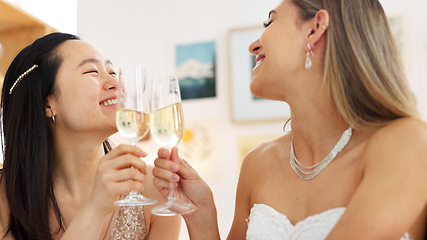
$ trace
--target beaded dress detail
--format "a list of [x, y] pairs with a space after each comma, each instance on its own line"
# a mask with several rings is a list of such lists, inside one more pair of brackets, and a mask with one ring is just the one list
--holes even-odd
[[146, 239], [146, 227], [144, 215], [143, 210], [143, 206], [120, 206], [117, 211], [118, 211], [116, 219], [112, 221], [114, 225], [110, 236], [110, 240], [142, 240]]
[[[310, 216], [293, 225], [287, 217], [287, 216], [277, 211], [273, 208], [264, 204], [256, 204], [252, 207], [248, 222], [248, 227], [246, 236], [248, 240], [284, 240], [282, 239], [291, 240], [324, 240], [341, 217], [346, 208], [343, 207], [330, 209], [318, 214]], [[400, 240], [411, 240], [410, 234], [406, 233]]]

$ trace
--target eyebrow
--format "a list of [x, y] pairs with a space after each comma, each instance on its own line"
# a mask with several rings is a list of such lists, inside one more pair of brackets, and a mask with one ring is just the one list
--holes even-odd
[[[77, 66], [80, 67], [88, 63], [95, 63], [95, 64], [99, 63], [99, 60], [94, 58], [89, 58], [84, 60]], [[107, 59], [105, 62], [107, 65], [113, 65], [111, 61]]]

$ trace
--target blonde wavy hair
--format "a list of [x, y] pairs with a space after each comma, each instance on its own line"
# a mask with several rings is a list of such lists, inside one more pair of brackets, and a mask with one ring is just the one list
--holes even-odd
[[342, 117], [350, 124], [356, 128], [374, 127], [402, 117], [420, 118], [417, 110], [414, 97], [407, 83], [398, 49], [393, 37], [385, 12], [378, 0], [291, 0], [299, 9], [300, 16], [304, 21], [313, 18], [319, 10], [324, 9], [329, 12], [330, 22], [326, 33], [327, 39], [327, 45], [325, 55], [325, 70], [324, 81], [329, 87], [333, 99]]

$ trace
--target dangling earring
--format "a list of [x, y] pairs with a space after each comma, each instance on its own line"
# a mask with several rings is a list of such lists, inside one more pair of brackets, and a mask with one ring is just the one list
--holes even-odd
[[312, 64], [312, 62], [310, 58], [309, 59], [310, 55], [311, 54], [314, 58], [314, 54], [312, 50], [313, 48], [314, 50], [314, 44], [311, 48], [310, 46], [310, 43], [308, 43], [306, 48], [307, 54], [306, 52], [305, 68], [307, 70], [309, 70], [311, 68]]
[[51, 108], [50, 107], [51, 114], [51, 118], [53, 123], [55, 124], [56, 123], [55, 118], [55, 117]]

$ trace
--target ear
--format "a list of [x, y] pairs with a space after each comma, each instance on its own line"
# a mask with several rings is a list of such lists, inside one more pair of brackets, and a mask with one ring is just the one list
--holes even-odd
[[52, 118], [51, 117], [56, 115], [55, 113], [54, 106], [52, 98], [52, 96], [48, 96], [47, 98], [46, 107], [46, 115], [48, 118]]
[[311, 26], [310, 29], [309, 33], [307, 37], [307, 41], [310, 46], [310, 51], [313, 47], [313, 46], [317, 44], [325, 35], [327, 28], [328, 30], [329, 24], [329, 14], [327, 10], [323, 9], [318, 11], [313, 19], [309, 20]]

